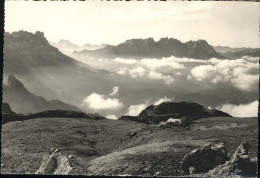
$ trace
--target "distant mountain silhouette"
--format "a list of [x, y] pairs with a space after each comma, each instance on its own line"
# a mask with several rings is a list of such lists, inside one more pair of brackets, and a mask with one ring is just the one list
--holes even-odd
[[60, 40], [60, 41], [56, 43], [52, 42], [50, 42], [51, 45], [57, 48], [62, 52], [65, 54], [69, 54], [75, 51], [80, 51], [85, 49], [88, 50], [94, 50], [98, 49], [103, 48], [106, 46], [107, 46], [107, 44], [95, 45], [94, 45], [87, 43], [82, 46], [77, 45], [73, 43], [68, 40], [63, 40], [64, 39]]
[[221, 111], [204, 108], [204, 107], [196, 103], [192, 102], [186, 102], [182, 101], [184, 102], [165, 102], [158, 105], [152, 105], [143, 110], [139, 115], [135, 117], [131, 116], [123, 116], [118, 120], [130, 120], [145, 123], [154, 123], [158, 124], [162, 121], [166, 121], [170, 118], [179, 118], [188, 116], [194, 120], [202, 118], [213, 117], [231, 117], [230, 115], [226, 113]]
[[30, 119], [43, 118], [82, 118], [97, 120], [105, 119], [107, 119], [102, 116], [95, 114], [87, 114], [83, 112], [78, 111], [64, 110], [49, 110], [45, 111], [32, 114], [25, 115], [19, 114], [13, 114], [3, 113], [3, 118], [2, 123], [4, 124], [8, 122], [15, 121], [21, 121]]
[[191, 41], [184, 43], [176, 39], [170, 38], [161, 38], [159, 41], [155, 42], [153, 38], [149, 38], [145, 39], [134, 39], [128, 40], [116, 46], [108, 45], [104, 48], [92, 51], [88, 50], [78, 51], [80, 52], [74, 52], [73, 55], [83, 55], [93, 57], [97, 57], [114, 58], [118, 57], [131, 58], [129, 57], [136, 58], [142, 57], [157, 58], [168, 57], [172, 56], [179, 57], [184, 57], [200, 59], [208, 59], [213, 57], [222, 59], [226, 57], [224, 57], [215, 51], [213, 47], [208, 44], [205, 40]]
[[15, 114], [17, 113], [13, 112], [9, 104], [7, 103], [2, 103], [2, 113], [5, 114]]
[[222, 47], [224, 46], [215, 46], [214, 48], [217, 52], [226, 57], [232, 59], [240, 58], [244, 56], [257, 57], [259, 56], [260, 49], [258, 48], [231, 48], [226, 46]]
[[78, 108], [72, 105], [67, 104], [59, 100], [52, 100], [48, 101], [44, 98], [40, 96], [38, 96], [28, 91], [24, 86], [15, 76], [11, 75], [10, 74], [7, 81], [7, 85], [3, 84], [3, 101], [9, 103], [16, 113], [20, 113], [25, 114], [38, 112], [47, 110], [60, 109], [76, 111], [80, 111]]
[[38, 31], [34, 34], [29, 32], [24, 31], [15, 32], [11, 33], [6, 32], [4, 36], [4, 73], [12, 74], [21, 73], [31, 72], [35, 68], [37, 69], [43, 67], [63, 67], [76, 68], [82, 66], [91, 69], [91, 67], [67, 56], [62, 53], [56, 48], [50, 45], [46, 38], [44, 37], [44, 33]]

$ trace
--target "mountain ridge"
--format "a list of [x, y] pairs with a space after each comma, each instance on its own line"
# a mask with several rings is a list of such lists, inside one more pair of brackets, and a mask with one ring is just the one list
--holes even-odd
[[17, 79], [14, 75], [9, 75], [7, 81], [7, 85], [3, 84], [3, 101], [7, 103], [9, 103], [16, 113], [21, 113], [25, 114], [38, 112], [46, 110], [55, 109], [65, 109], [75, 111], [79, 111], [81, 110], [74, 106], [73, 105], [67, 104], [59, 100], [51, 100], [47, 101], [44, 97], [38, 96], [32, 93], [26, 89], [22, 82]]
[[131, 39], [119, 44], [115, 46], [111, 45], [107, 45], [106, 47], [100, 49], [89, 51], [91, 50], [85, 50], [73, 53], [73, 55], [82, 55], [98, 57], [116, 58], [117, 57], [141, 57], [158, 58], [174, 56], [177, 57], [186, 57], [200, 59], [208, 59], [214, 57], [224, 59], [225, 57], [217, 53], [212, 46], [209, 45], [207, 41], [203, 40], [191, 41], [184, 43], [176, 39], [166, 37], [159, 40], [155, 42], [153, 38], [139, 39]]
[[233, 48], [226, 46], [214, 46], [213, 48], [219, 53], [224, 56], [229, 58], [232, 59], [240, 58], [246, 56], [255, 57], [259, 57], [259, 54], [260, 48], [249, 48], [245, 47], [237, 48]]

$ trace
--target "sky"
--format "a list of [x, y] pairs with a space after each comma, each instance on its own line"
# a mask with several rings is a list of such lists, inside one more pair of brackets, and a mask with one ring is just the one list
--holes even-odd
[[259, 32], [260, 4], [253, 2], [188, 2], [177, 1], [159, 2], [154, 1], [150, 2], [114, 2], [92, 1], [77, 2], [26, 1], [17, 2], [11, 1], [5, 1], [5, 31], [10, 32], [22, 30], [31, 32], [40, 31], [44, 32], [45, 36], [49, 41], [56, 42], [62, 39], [68, 40], [79, 45], [84, 45], [85, 43], [98, 44], [106, 43], [116, 45], [123, 42], [128, 39], [137, 38], [147, 38], [152, 36], [156, 41], [163, 37], [176, 38], [183, 42], [191, 40], [205, 39], [212, 45], [217, 45], [235, 47], [259, 47]]

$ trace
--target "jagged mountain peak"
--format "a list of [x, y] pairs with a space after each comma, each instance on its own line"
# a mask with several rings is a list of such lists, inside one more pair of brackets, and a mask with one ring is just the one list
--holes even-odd
[[43, 32], [37, 31], [34, 33], [29, 32], [21, 30], [19, 31], [18, 31], [10, 33], [6, 32], [5, 34], [5, 38], [8, 38], [10, 40], [21, 41], [27, 41], [31, 43], [32, 45], [39, 46], [49, 46], [49, 44], [46, 38], [45, 37]]
[[206, 59], [215, 58], [224, 59], [225, 57], [216, 52], [212, 46], [205, 40], [189, 41], [185, 43], [173, 38], [164, 37], [157, 41], [152, 38], [140, 39], [142, 38], [136, 39], [132, 39], [128, 40], [115, 46], [107, 46], [101, 49], [92, 51], [80, 51], [74, 54], [81, 56], [88, 57], [93, 57], [97, 58], [101, 57], [111, 58], [124, 57], [128, 58], [129, 57], [133, 57], [140, 58], [144, 57], [153, 58], [158, 58], [174, 56], [177, 57], [185, 57], [199, 59]]
[[7, 81], [7, 87], [12, 88], [19, 89], [17, 88], [21, 89], [25, 89], [24, 85], [21, 83], [23, 82], [21, 82], [13, 75], [9, 75]]

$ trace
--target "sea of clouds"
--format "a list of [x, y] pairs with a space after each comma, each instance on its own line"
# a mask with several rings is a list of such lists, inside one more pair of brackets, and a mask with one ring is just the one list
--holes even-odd
[[[106, 62], [104, 69], [109, 69], [110, 71], [119, 75], [127, 76], [134, 79], [142, 79], [154, 81], [160, 81], [166, 85], [170, 85], [174, 86], [175, 81], [179, 79], [201, 83], [206, 83], [209, 85], [222, 84], [231, 86], [246, 93], [258, 90], [259, 80], [259, 58], [246, 56], [233, 60], [212, 58], [207, 60], [202, 60], [187, 58], [178, 58], [174, 56], [160, 59], [150, 59], [146, 58], [142, 59], [129, 59], [117, 58], [112, 60], [110, 59], [100, 59], [97, 61], [101, 63]], [[109, 110], [114, 111], [119, 110], [125, 107], [124, 103], [120, 101], [118, 95], [119, 87], [115, 86], [110, 94], [105, 95], [93, 92], [93, 93], [83, 99], [82, 105], [97, 111], [102, 110]], [[237, 117], [250, 117], [257, 116], [258, 106], [257, 95], [255, 101], [248, 103], [242, 103], [238, 105], [230, 103], [224, 103], [216, 108]], [[156, 101], [144, 101], [144, 103], [137, 103], [134, 105], [129, 106], [125, 114], [135, 116], [148, 106], [152, 104], [159, 104], [166, 101], [173, 101], [173, 98], [164, 97]], [[119, 118], [116, 115], [110, 114], [106, 118], [115, 119]]]

